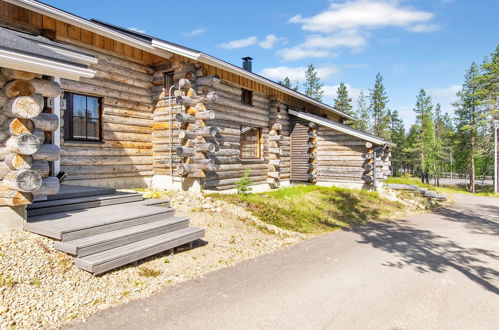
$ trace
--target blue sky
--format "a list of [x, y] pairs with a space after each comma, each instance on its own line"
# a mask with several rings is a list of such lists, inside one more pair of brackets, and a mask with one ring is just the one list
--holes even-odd
[[316, 66], [325, 85], [326, 96], [323, 101], [331, 103], [340, 80], [347, 83], [354, 99], [362, 89], [366, 91], [373, 86], [376, 73], [381, 71], [390, 101], [388, 107], [400, 111], [407, 126], [415, 120], [412, 111], [419, 88], [427, 89], [435, 102], [440, 102], [445, 111], [452, 112], [451, 104], [462, 82], [465, 71], [473, 61], [481, 62], [499, 44], [499, 30], [497, 26], [498, 0], [412, 0], [364, 0], [342, 1], [309, 0], [305, 1], [259, 1], [196, 1], [122, 0], [118, 2], [88, 0], [84, 1], [46, 0], [47, 3], [87, 18], [95, 18], [125, 27], [136, 29], [157, 37], [191, 47], [238, 65], [244, 56], [253, 56], [253, 71], [275, 80], [282, 80], [286, 75], [303, 83], [304, 68], [311, 63]]

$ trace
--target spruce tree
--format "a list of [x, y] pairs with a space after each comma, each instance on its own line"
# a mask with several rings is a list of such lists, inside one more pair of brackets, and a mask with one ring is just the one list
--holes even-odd
[[489, 125], [487, 114], [490, 113], [488, 109], [481, 105], [487, 97], [480, 90], [480, 68], [474, 61], [465, 75], [465, 81], [461, 89], [457, 94], [459, 100], [454, 103], [456, 119], [456, 140], [459, 153], [456, 154], [457, 164], [469, 174], [469, 190], [474, 193], [475, 189], [476, 163], [477, 159], [483, 154], [483, 142]]
[[340, 82], [337, 92], [336, 98], [334, 99], [334, 103], [333, 107], [337, 110], [341, 111], [349, 115], [354, 116], [353, 108], [351, 103], [353, 99], [349, 97], [347, 88], [345, 83], [344, 82]]
[[317, 72], [313, 64], [310, 64], [307, 69], [305, 73], [305, 81], [304, 85], [305, 91], [305, 95], [306, 95], [318, 101], [321, 101], [324, 93], [323, 88], [323, 84], [317, 74]]
[[401, 119], [397, 110], [392, 111], [388, 109], [388, 114], [390, 129], [390, 141], [397, 144], [396, 148], [392, 150], [392, 155], [391, 159], [393, 172], [393, 176], [399, 175], [398, 170], [404, 167], [405, 157], [404, 149], [406, 137], [404, 124], [402, 119]]
[[490, 58], [485, 59], [485, 60], [481, 66], [481, 75], [477, 77], [478, 87], [477, 93], [480, 98], [483, 105], [490, 116], [499, 119], [499, 45], [497, 45], [494, 53], [491, 54]]
[[415, 146], [416, 150], [419, 154], [419, 159], [418, 166], [424, 179], [427, 175], [437, 176], [438, 170], [438, 161], [436, 155], [436, 151], [437, 145], [434, 121], [433, 105], [430, 97], [423, 88], [421, 89], [416, 99], [416, 104], [414, 111], [416, 114], [416, 124], [419, 128], [419, 141]]
[[285, 87], [292, 89], [293, 88], [292, 85], [291, 80], [286, 76], [282, 82], [279, 83]]
[[357, 120], [352, 123], [352, 127], [361, 131], [369, 133], [372, 133], [371, 129], [370, 116], [367, 96], [361, 90], [359, 97], [357, 101], [356, 114], [356, 118]]
[[386, 105], [388, 101], [388, 99], [383, 83], [383, 78], [379, 72], [376, 76], [374, 88], [370, 92], [370, 103], [369, 108], [373, 121], [373, 134], [383, 138], [388, 138], [388, 134], [387, 130], [388, 126], [388, 122]]

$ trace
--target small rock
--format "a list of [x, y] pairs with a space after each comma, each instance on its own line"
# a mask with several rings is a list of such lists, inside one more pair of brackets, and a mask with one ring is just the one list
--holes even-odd
[[3, 314], [4, 314], [10, 310], [8, 308], [4, 306], [0, 306], [0, 315]]

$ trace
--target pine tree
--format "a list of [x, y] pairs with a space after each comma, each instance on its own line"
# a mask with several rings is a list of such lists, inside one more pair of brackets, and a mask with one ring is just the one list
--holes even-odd
[[370, 116], [367, 96], [361, 90], [359, 97], [357, 101], [356, 116], [357, 120], [353, 122], [351, 126], [354, 128], [364, 132], [372, 133], [371, 128], [370, 120]]
[[491, 54], [490, 58], [486, 59], [481, 66], [482, 74], [477, 77], [478, 87], [477, 93], [482, 100], [482, 102], [489, 114], [494, 118], [499, 118], [499, 45], [497, 45], [494, 53]]
[[305, 81], [304, 85], [305, 91], [305, 95], [306, 95], [318, 101], [321, 101], [324, 93], [323, 88], [323, 84], [317, 74], [317, 72], [313, 64], [310, 64], [307, 69], [305, 73]]
[[379, 72], [376, 76], [374, 88], [370, 92], [370, 103], [369, 107], [370, 113], [373, 119], [373, 134], [383, 138], [388, 138], [388, 131], [387, 133], [388, 122], [386, 105], [388, 101], [388, 99], [383, 83], [383, 78]]
[[420, 128], [417, 124], [413, 124], [409, 130], [405, 140], [405, 144], [402, 150], [405, 156], [406, 162], [406, 166], [410, 169], [410, 173], [413, 175], [416, 173], [419, 162], [420, 156], [420, 151], [419, 153], [420, 145]]
[[402, 169], [404, 165], [405, 159], [405, 155], [404, 150], [406, 138], [405, 129], [403, 121], [400, 117], [397, 110], [392, 111], [388, 109], [388, 114], [390, 130], [390, 141], [397, 144], [396, 148], [392, 150], [392, 155], [391, 159], [393, 172], [393, 176], [398, 176], [398, 169]]
[[484, 153], [482, 148], [488, 125], [487, 114], [489, 113], [486, 107], [481, 106], [485, 98], [484, 94], [479, 91], [480, 83], [479, 79], [480, 75], [480, 68], [474, 61], [465, 75], [465, 81], [461, 89], [457, 94], [459, 100], [454, 103], [456, 119], [456, 139], [459, 152], [456, 156], [457, 161], [457, 165], [466, 170], [469, 174], [469, 190], [475, 193], [476, 160]]
[[353, 110], [352, 103], [351, 105], [352, 100], [353, 99], [349, 97], [347, 88], [345, 83], [344, 82], [340, 82], [337, 92], [336, 98], [334, 99], [334, 103], [333, 107], [337, 110], [341, 111], [347, 114], [352, 116], [354, 115]]
[[292, 89], [293, 88], [292, 85], [291, 80], [286, 76], [282, 82], [278, 82], [285, 87]]
[[418, 166], [423, 176], [430, 175], [436, 176], [438, 173], [438, 163], [436, 151], [437, 145], [434, 121], [433, 105], [430, 97], [423, 88], [421, 89], [417, 97], [414, 111], [416, 114], [416, 124], [419, 128], [419, 135], [418, 142], [415, 146], [416, 150], [419, 154], [419, 159]]

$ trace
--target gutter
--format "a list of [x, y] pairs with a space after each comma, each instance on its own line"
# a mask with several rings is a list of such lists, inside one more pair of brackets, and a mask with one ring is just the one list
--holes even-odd
[[85, 68], [62, 63], [56, 61], [44, 59], [42, 58], [4, 50], [0, 50], [0, 66], [47, 75], [60, 77], [66, 79], [77, 80], [81, 77], [88, 78], [93, 78], [95, 74], [95, 71]]

